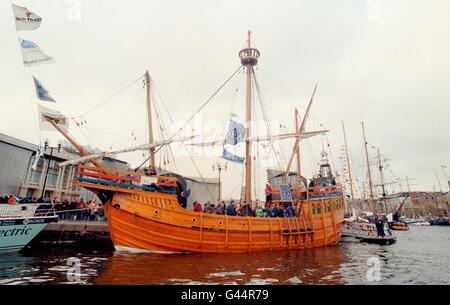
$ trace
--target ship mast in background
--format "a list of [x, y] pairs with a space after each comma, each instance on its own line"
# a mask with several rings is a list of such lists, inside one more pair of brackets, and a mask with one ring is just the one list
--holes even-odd
[[342, 126], [344, 139], [345, 151], [346, 155], [347, 167], [349, 178], [350, 190], [351, 198], [352, 212], [353, 216], [356, 216], [356, 206], [354, 197], [353, 184], [351, 172], [349, 156], [348, 151], [346, 136], [344, 124], [343, 120], [342, 122]]
[[367, 144], [365, 133], [364, 124], [365, 123], [361, 122], [362, 126], [363, 135], [365, 150], [366, 162], [368, 174], [368, 178], [370, 197], [372, 208], [372, 210], [375, 214], [376, 210], [374, 198], [371, 175], [369, 159], [368, 155]]

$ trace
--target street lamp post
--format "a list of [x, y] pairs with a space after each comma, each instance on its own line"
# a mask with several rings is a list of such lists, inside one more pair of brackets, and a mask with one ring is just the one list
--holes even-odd
[[219, 174], [219, 189], [218, 200], [220, 203], [221, 197], [221, 174], [222, 170], [226, 171], [227, 169], [227, 164], [223, 165], [218, 162], [218, 163], [213, 165], [212, 167], [213, 171], [217, 170]]
[[61, 148], [61, 144], [58, 144], [58, 146], [54, 147], [49, 146], [47, 141], [45, 141], [44, 151], [47, 151], [48, 148], [50, 148], [50, 158], [48, 159], [45, 175], [42, 192], [41, 195], [42, 200], [44, 200], [45, 191], [47, 180], [49, 168], [50, 166], [51, 158], [53, 154], [53, 150], [56, 149], [57, 149], [58, 153], [60, 152]]

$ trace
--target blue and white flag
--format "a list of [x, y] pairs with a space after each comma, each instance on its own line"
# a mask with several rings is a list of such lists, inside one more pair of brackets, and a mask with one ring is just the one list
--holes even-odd
[[27, 8], [12, 4], [15, 20], [16, 25], [16, 29], [17, 31], [22, 30], [34, 30], [40, 27], [40, 24], [42, 20], [42, 18], [27, 9]]
[[49, 91], [44, 87], [42, 83], [33, 76], [34, 83], [37, 97], [41, 100], [44, 101], [53, 102], [57, 102], [49, 95]]
[[223, 158], [232, 162], [242, 164], [244, 163], [244, 158], [240, 157], [235, 155], [230, 152], [224, 147], [223, 150], [222, 158]]
[[244, 141], [245, 132], [245, 128], [243, 124], [235, 120], [231, 119], [230, 118], [227, 135], [225, 140], [225, 144], [235, 145], [243, 141]]
[[38, 45], [33, 42], [28, 40], [24, 40], [19, 38], [19, 41], [21, 49], [23, 60], [24, 65], [28, 67], [30, 67], [42, 64], [51, 63], [55, 62], [53, 58], [47, 55], [40, 49]]
[[285, 184], [280, 184], [279, 188], [280, 190], [280, 200], [285, 201], [291, 201], [292, 199], [291, 189], [289, 185]]

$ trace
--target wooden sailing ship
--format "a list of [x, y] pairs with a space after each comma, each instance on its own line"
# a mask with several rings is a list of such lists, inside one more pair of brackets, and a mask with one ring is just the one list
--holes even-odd
[[[107, 168], [93, 158], [58, 124], [58, 120], [49, 116], [44, 117], [79, 150], [81, 156], [85, 156], [84, 162], [90, 161], [94, 166], [80, 165], [80, 179], [74, 183], [95, 193], [103, 203], [112, 241], [116, 250], [173, 253], [229, 253], [297, 249], [311, 248], [336, 244], [340, 240], [344, 211], [344, 202], [340, 185], [319, 185], [306, 189], [292, 189], [292, 199], [287, 200], [277, 196], [280, 190], [274, 190], [274, 199], [272, 205], [290, 204], [298, 206], [299, 214], [294, 217], [250, 217], [219, 215], [196, 212], [182, 208], [179, 203], [180, 191], [177, 178], [154, 175], [148, 175], [134, 171], [123, 171]], [[246, 102], [246, 122], [245, 194], [244, 203], [252, 204], [251, 192], [252, 186], [251, 130], [252, 112], [252, 81], [253, 67], [258, 63], [259, 51], [251, 45], [249, 32], [247, 47], [239, 52], [240, 61], [246, 72], [247, 81]], [[153, 146], [150, 91], [150, 79], [147, 71], [146, 77], [149, 130], [150, 168], [155, 169], [155, 146]], [[296, 140], [288, 169], [294, 155], [297, 155], [297, 171], [300, 180], [300, 154], [299, 141], [305, 131], [304, 123], [300, 128], [297, 122], [294, 134]], [[299, 194], [304, 191], [308, 194], [305, 198]]]

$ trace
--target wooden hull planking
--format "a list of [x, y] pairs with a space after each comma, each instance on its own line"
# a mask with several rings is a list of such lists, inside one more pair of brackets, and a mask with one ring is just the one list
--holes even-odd
[[340, 238], [344, 212], [342, 196], [315, 200], [304, 201], [301, 215], [297, 217], [272, 218], [227, 216], [194, 212], [181, 208], [175, 195], [141, 191], [134, 193], [127, 193], [115, 192], [111, 200], [105, 204], [105, 211], [108, 219], [111, 238], [117, 250], [154, 252], [163, 253], [234, 253], [312, 248], [336, 244]]

